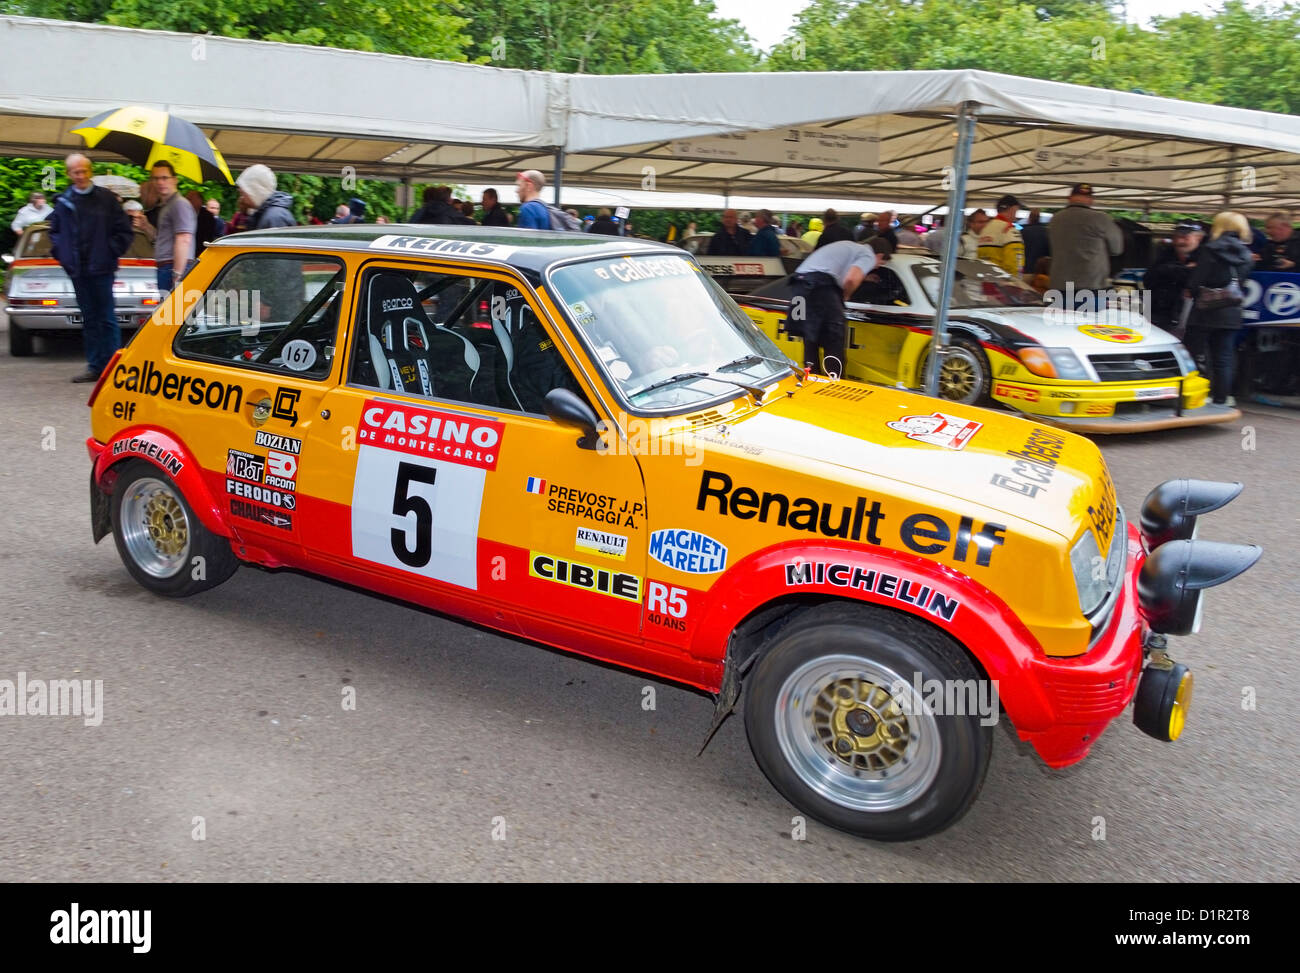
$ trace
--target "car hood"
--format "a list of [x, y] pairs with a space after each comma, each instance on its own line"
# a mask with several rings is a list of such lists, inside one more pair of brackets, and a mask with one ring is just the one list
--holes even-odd
[[1126, 349], [1141, 350], [1165, 350], [1178, 344], [1177, 339], [1164, 330], [1154, 326], [1140, 314], [1133, 311], [1112, 309], [1098, 314], [1056, 310], [1052, 308], [1036, 306], [995, 310], [960, 309], [953, 312], [953, 317], [1012, 328], [1045, 346], [1070, 348], [1086, 354], [1123, 353]]
[[1050, 426], [983, 409], [962, 406], [900, 390], [812, 379], [803, 388], [721, 426], [722, 440], [768, 462], [846, 482], [856, 482], [865, 489], [890, 489], [881, 479], [896, 481], [900, 496], [921, 489], [950, 498], [952, 510], [976, 503], [1073, 539], [1082, 523], [1095, 522], [1101, 550], [1107, 550], [1114, 522], [1114, 490], [1100, 450], [1087, 439]]

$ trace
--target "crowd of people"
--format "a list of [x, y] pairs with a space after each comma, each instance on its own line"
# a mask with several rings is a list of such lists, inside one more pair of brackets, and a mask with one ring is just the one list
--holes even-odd
[[[153, 243], [158, 287], [163, 295], [210, 242], [222, 236], [252, 230], [296, 225], [293, 196], [277, 188], [276, 174], [264, 164], [250, 165], [237, 177], [238, 201], [235, 213], [225, 220], [218, 200], [179, 191], [177, 174], [168, 161], [154, 163], [137, 199], [124, 201], [93, 182], [93, 164], [76, 152], [64, 164], [71, 185], [52, 200], [33, 191], [10, 225], [16, 235], [38, 221], [49, 224], [53, 254], [71, 278], [84, 322], [87, 368], [72, 381], [93, 382], [121, 342], [111, 294], [117, 263], [139, 232]], [[1286, 213], [1274, 213], [1256, 230], [1238, 213], [1222, 212], [1207, 226], [1194, 222], [1178, 223], [1168, 244], [1158, 249], [1146, 272], [1143, 288], [1151, 293], [1151, 322], [1180, 338], [1206, 363], [1214, 403], [1230, 403], [1235, 333], [1242, 326], [1241, 287], [1252, 271], [1300, 270], [1300, 238]], [[797, 269], [791, 284], [805, 300], [809, 316], [801, 325], [811, 368], [842, 370], [844, 355], [844, 301], [873, 269], [902, 246], [923, 247], [941, 255], [950, 243], [948, 227], [928, 228], [918, 218], [889, 211], [862, 214], [853, 228], [832, 208], [804, 223], [793, 217], [783, 224], [768, 208], [745, 214], [728, 208], [705, 248], [709, 256], [779, 257], [782, 235], [799, 238], [811, 251]], [[1040, 293], [1073, 296], [1108, 292], [1113, 258], [1124, 250], [1124, 236], [1115, 221], [1094, 206], [1095, 192], [1089, 183], [1072, 186], [1063, 207], [1049, 217], [1035, 208], [1019, 223], [1020, 200], [1008, 193], [968, 215], [957, 245], [959, 257], [982, 259], [1024, 279]], [[479, 203], [455, 198], [449, 185], [429, 186], [409, 223], [579, 230], [613, 236], [633, 235], [631, 224], [605, 207], [585, 217], [543, 202], [545, 175], [534, 169], [517, 173], [518, 214], [510, 214], [493, 188], [484, 189]], [[329, 225], [367, 223], [367, 203], [355, 196], [335, 207]], [[327, 221], [314, 212], [308, 222], [322, 226]], [[682, 237], [696, 234], [691, 222]]]

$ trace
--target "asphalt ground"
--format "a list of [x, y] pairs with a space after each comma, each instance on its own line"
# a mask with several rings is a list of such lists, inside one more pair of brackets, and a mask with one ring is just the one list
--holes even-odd
[[[1100, 440], [1130, 518], [1155, 482], [1178, 475], [1245, 481], [1243, 497], [1202, 521], [1202, 538], [1263, 543], [1265, 558], [1246, 576], [1209, 594], [1203, 632], [1172, 647], [1198, 676], [1189, 726], [1180, 742], [1163, 745], [1138, 733], [1126, 713], [1105, 732], [1086, 761], [1064, 771], [1048, 771], [1004, 722], [995, 730], [994, 757], [981, 797], [958, 825], [925, 841], [890, 846], [855, 839], [809, 820], [804, 841], [792, 838], [793, 810], [768, 783], [750, 757], [741, 720], [733, 716], [699, 757], [713, 703], [695, 692], [488, 632], [298, 573], [241, 569], [225, 586], [176, 602], [149, 595], [129, 578], [110, 539], [91, 544], [87, 492], [87, 386], [67, 382], [84, 365], [75, 339], [19, 361], [0, 353], [0, 504], [5, 512], [0, 550], [0, 678], [102, 679], [105, 711], [98, 727], [72, 717], [0, 716], [0, 861], [8, 881], [719, 880], [864, 882], [1030, 880], [1073, 882], [1300, 879], [1297, 758], [1300, 602], [1300, 412], [1261, 408], [1230, 425]], [[356, 690], [355, 711], [340, 705], [346, 688]]]

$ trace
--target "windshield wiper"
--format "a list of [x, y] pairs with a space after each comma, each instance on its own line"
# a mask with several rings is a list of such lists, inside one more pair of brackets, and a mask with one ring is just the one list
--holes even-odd
[[703, 378], [734, 385], [744, 390], [752, 395], [756, 402], [761, 402], [765, 393], [763, 389], [748, 383], [741, 382], [731, 377], [714, 373], [701, 371], [680, 373], [658, 381], [628, 394], [629, 398], [635, 397], [653, 390], [689, 380]]
[[760, 362], [768, 362], [782, 366], [788, 369], [795, 368], [789, 360], [774, 358], [757, 354], [748, 354], [716, 368], [716, 372], [724, 372], [743, 365]]

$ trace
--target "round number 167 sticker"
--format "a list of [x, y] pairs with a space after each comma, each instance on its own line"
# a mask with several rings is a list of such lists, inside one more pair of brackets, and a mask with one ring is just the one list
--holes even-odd
[[304, 371], [309, 369], [315, 364], [317, 356], [316, 349], [309, 341], [302, 339], [296, 339], [286, 343], [281, 350], [281, 357], [284, 367], [296, 371]]

